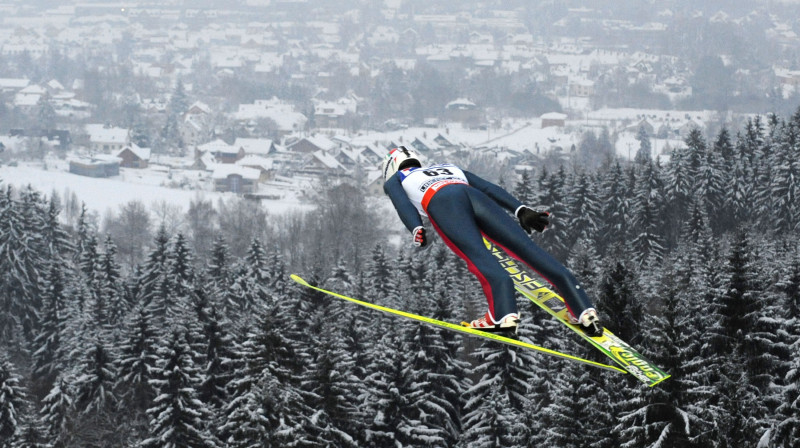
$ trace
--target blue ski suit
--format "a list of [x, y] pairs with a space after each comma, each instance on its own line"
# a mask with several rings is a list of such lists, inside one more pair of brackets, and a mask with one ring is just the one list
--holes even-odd
[[487, 249], [483, 242], [483, 236], [505, 250], [509, 255], [525, 264], [554, 286], [564, 298], [571, 313], [576, 316], [593, 305], [570, 271], [549, 254], [532, 241], [522, 228], [505, 210], [514, 212], [523, 204], [504, 189], [454, 165], [440, 164], [426, 167], [415, 167], [398, 171], [384, 183], [384, 191], [390, 198], [401, 220], [410, 231], [423, 225], [421, 215], [427, 215], [431, 223], [448, 247], [466, 261], [469, 270], [478, 278], [488, 302], [490, 317], [496, 321], [510, 313], [518, 313], [513, 281], [496, 259]]

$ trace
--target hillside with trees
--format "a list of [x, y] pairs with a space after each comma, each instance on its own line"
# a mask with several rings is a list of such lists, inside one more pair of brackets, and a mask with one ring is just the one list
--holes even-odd
[[[791, 117], [755, 117], [743, 129], [724, 129], [710, 142], [694, 131], [663, 166], [643, 155], [633, 162], [611, 159], [592, 172], [566, 167], [527, 173], [510, 187], [526, 204], [545, 204], [553, 211], [553, 228], [533, 238], [567, 264], [592, 294], [606, 325], [672, 374], [672, 378], [653, 389], [642, 388], [634, 379], [498, 344], [469, 339], [365, 310], [292, 285], [288, 276], [293, 271], [328, 289], [438, 319], [455, 322], [484, 312], [484, 298], [465, 266], [438, 241], [424, 253], [387, 244], [381, 214], [360, 200], [364, 193], [352, 186], [334, 185], [321, 192], [312, 211], [273, 216], [248, 201], [220, 205], [194, 202], [183, 227], [139, 223], [148, 244], [124, 242], [117, 215], [99, 230], [83, 212], [73, 225], [61, 219], [62, 200], [34, 190], [3, 185], [0, 197], [0, 447], [182, 446], [187, 447], [356, 447], [361, 446], [524, 447], [547, 446], [578, 447], [791, 447], [800, 437], [800, 110]], [[520, 302], [524, 318], [521, 339], [581, 356], [598, 356], [528, 302]]]

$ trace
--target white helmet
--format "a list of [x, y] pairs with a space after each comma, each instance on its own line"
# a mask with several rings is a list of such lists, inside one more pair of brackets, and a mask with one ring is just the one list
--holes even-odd
[[384, 181], [386, 181], [399, 170], [404, 169], [410, 166], [421, 166], [420, 157], [414, 152], [408, 149], [404, 146], [399, 146], [391, 151], [385, 158], [383, 164], [382, 170], [383, 168]]

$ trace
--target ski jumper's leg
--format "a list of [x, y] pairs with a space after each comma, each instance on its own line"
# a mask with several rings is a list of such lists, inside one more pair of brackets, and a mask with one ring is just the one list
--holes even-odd
[[517, 222], [495, 202], [479, 190], [471, 189], [468, 192], [477, 221], [480, 228], [488, 238], [500, 246], [511, 256], [526, 264], [548, 282], [552, 284], [564, 299], [569, 310], [573, 315], [578, 316], [584, 310], [593, 306], [585, 291], [581, 287], [571, 272], [551, 255], [534, 243]]
[[434, 227], [451, 250], [466, 261], [469, 270], [479, 279], [488, 303], [490, 316], [496, 321], [508, 314], [517, 312], [517, 308], [513, 281], [496, 259], [485, 247], [481, 232], [476, 221], [467, 191], [473, 189], [465, 185], [449, 185], [437, 192], [428, 205], [427, 212]]

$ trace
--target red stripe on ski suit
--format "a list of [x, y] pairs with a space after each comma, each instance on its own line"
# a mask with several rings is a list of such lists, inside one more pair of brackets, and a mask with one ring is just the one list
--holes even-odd
[[478, 279], [488, 303], [490, 317], [495, 321], [494, 310], [494, 299], [490, 283], [477, 267], [452, 241], [444, 234], [436, 223], [430, 216], [430, 221], [434, 228], [448, 247], [456, 254], [466, 262], [469, 272], [473, 273]]

